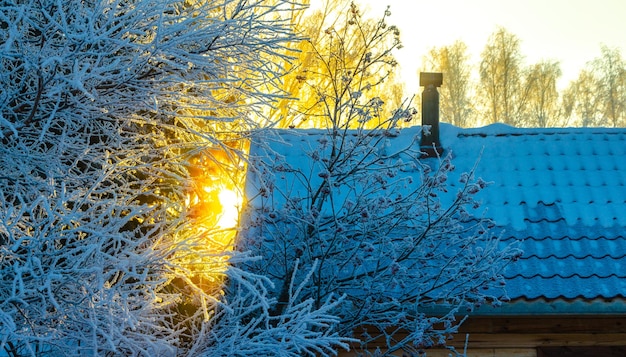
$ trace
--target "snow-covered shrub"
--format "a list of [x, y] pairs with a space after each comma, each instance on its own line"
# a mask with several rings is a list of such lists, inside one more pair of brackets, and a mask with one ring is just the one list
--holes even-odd
[[[203, 349], [202, 356], [212, 357], [251, 356], [283, 356], [287, 357], [314, 356], [335, 356], [338, 349], [349, 349], [348, 343], [353, 341], [338, 334], [336, 327], [341, 320], [333, 313], [342, 301], [342, 297], [332, 296], [319, 304], [312, 299], [301, 296], [315, 269], [315, 264], [308, 273], [299, 271], [296, 261], [293, 274], [302, 273], [304, 278], [299, 285], [291, 285], [286, 289], [287, 297], [280, 313], [276, 313], [278, 301], [269, 292], [273, 287], [271, 280], [266, 277], [232, 267], [227, 273], [229, 280], [223, 299], [215, 310], [215, 314], [205, 339], [200, 345]], [[238, 265], [244, 263], [239, 259]]]
[[205, 244], [214, 231], [195, 231], [187, 196], [190, 184], [189, 160], [210, 147], [224, 145], [219, 130], [230, 133], [228, 123], [245, 128], [252, 115], [273, 99], [271, 91], [280, 71], [271, 58], [284, 55], [281, 45], [295, 38], [280, 13], [295, 8], [291, 1], [185, 0], [114, 0], [110, 1], [44, 0], [9, 0], [0, 2], [0, 352], [3, 356], [185, 356], [200, 348], [193, 342], [204, 340], [209, 325], [230, 328], [211, 319], [211, 310], [219, 302], [192, 277], [203, 264], [201, 259], [222, 258], [224, 253], [208, 251]]
[[0, 246], [0, 347], [11, 356], [42, 355], [84, 355], [103, 354], [107, 351], [131, 355], [172, 355], [176, 336], [166, 330], [166, 316], [160, 315], [158, 307], [173, 303], [158, 293], [167, 281], [162, 277], [166, 270], [163, 252], [151, 239], [158, 237], [153, 230], [160, 230], [160, 224], [137, 225], [139, 220], [158, 217], [160, 209], [125, 201], [138, 197], [131, 185], [119, 187], [116, 181], [123, 178], [115, 168], [103, 160], [91, 160], [90, 165], [103, 165], [101, 169], [72, 173], [72, 167], [59, 161], [79, 161], [61, 154], [58, 160], [51, 156], [41, 165], [34, 163], [31, 155], [3, 147], [1, 162], [14, 185], [0, 189], [0, 231], [2, 239]]

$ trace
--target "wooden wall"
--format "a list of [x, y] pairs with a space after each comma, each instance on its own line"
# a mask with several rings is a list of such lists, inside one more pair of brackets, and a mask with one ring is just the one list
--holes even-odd
[[[508, 317], [471, 317], [461, 326], [459, 334], [449, 343], [462, 352], [467, 337], [468, 341], [468, 357], [542, 357], [565, 356], [579, 357], [586, 356], [621, 356], [626, 346], [626, 316], [595, 316], [577, 317], [540, 316]], [[448, 356], [449, 352], [445, 350], [429, 350], [427, 356], [438, 357]], [[341, 353], [341, 357], [358, 356], [355, 352]]]

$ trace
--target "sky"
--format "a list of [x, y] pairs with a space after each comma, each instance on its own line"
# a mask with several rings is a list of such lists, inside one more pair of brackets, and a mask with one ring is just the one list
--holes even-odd
[[388, 23], [399, 26], [404, 47], [395, 54], [401, 66], [401, 74], [407, 94], [420, 93], [417, 71], [421, 67], [422, 57], [433, 47], [449, 45], [459, 39], [466, 43], [473, 62], [477, 63], [490, 35], [501, 25], [521, 40], [521, 50], [525, 64], [535, 63], [543, 59], [560, 61], [563, 75], [559, 83], [560, 89], [576, 78], [587, 62], [599, 57], [601, 44], [620, 49], [622, 56], [626, 58], [626, 0], [356, 0], [355, 2], [370, 7], [365, 14], [378, 19], [387, 5], [391, 6], [391, 16]]

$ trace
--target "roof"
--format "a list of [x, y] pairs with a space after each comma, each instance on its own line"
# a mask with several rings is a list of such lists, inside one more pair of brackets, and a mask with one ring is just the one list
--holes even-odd
[[478, 194], [487, 210], [486, 214], [504, 229], [504, 242], [521, 239], [524, 253], [520, 260], [506, 270], [508, 295], [513, 299], [531, 300], [536, 299], [609, 299], [626, 298], [626, 129], [586, 128], [548, 129], [518, 129], [503, 125], [494, 125], [476, 129], [460, 129], [447, 126], [442, 127], [442, 146], [453, 152], [455, 165], [462, 171], [474, 163], [480, 154], [480, 160], [476, 167], [475, 175], [493, 183], [490, 187]]
[[[505, 272], [508, 296], [514, 301], [547, 303], [566, 302], [573, 312], [585, 311], [584, 300], [596, 309], [599, 301], [623, 301], [626, 297], [626, 129], [589, 128], [537, 129], [522, 129], [500, 124], [480, 128], [464, 129], [441, 123], [440, 128], [441, 144], [446, 153], [452, 153], [457, 175], [474, 169], [474, 175], [493, 184], [475, 196], [483, 202], [479, 213], [493, 219], [503, 233], [503, 244], [519, 241], [524, 252], [518, 262], [509, 266]], [[281, 143], [271, 146], [292, 164], [298, 165], [309, 159], [302, 152], [309, 141], [302, 138], [303, 131], [278, 131]], [[389, 138], [388, 148], [411, 142], [420, 131], [420, 127], [406, 128]], [[322, 130], [307, 130], [307, 136], [322, 135]], [[451, 177], [449, 186], [460, 185], [459, 181]], [[616, 307], [623, 310], [624, 304], [620, 302]]]

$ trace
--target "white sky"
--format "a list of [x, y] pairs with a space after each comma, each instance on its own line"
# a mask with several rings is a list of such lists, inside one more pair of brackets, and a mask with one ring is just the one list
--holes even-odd
[[[519, 37], [526, 64], [531, 64], [543, 59], [560, 60], [563, 75], [559, 86], [563, 87], [576, 77], [585, 64], [600, 55], [600, 46], [602, 42], [612, 48], [618, 47], [626, 58], [626, 0], [356, 0], [355, 2], [371, 7], [366, 14], [379, 19], [387, 5], [391, 5], [391, 17], [388, 23], [397, 25], [400, 29], [404, 48], [397, 52], [396, 56], [402, 68], [402, 75], [407, 95], [422, 92], [418, 86], [417, 73], [424, 55], [431, 47], [449, 45], [458, 39], [463, 40], [468, 46], [469, 51], [476, 63], [490, 35], [500, 26]], [[312, 0], [313, 3], [322, 1]]]

